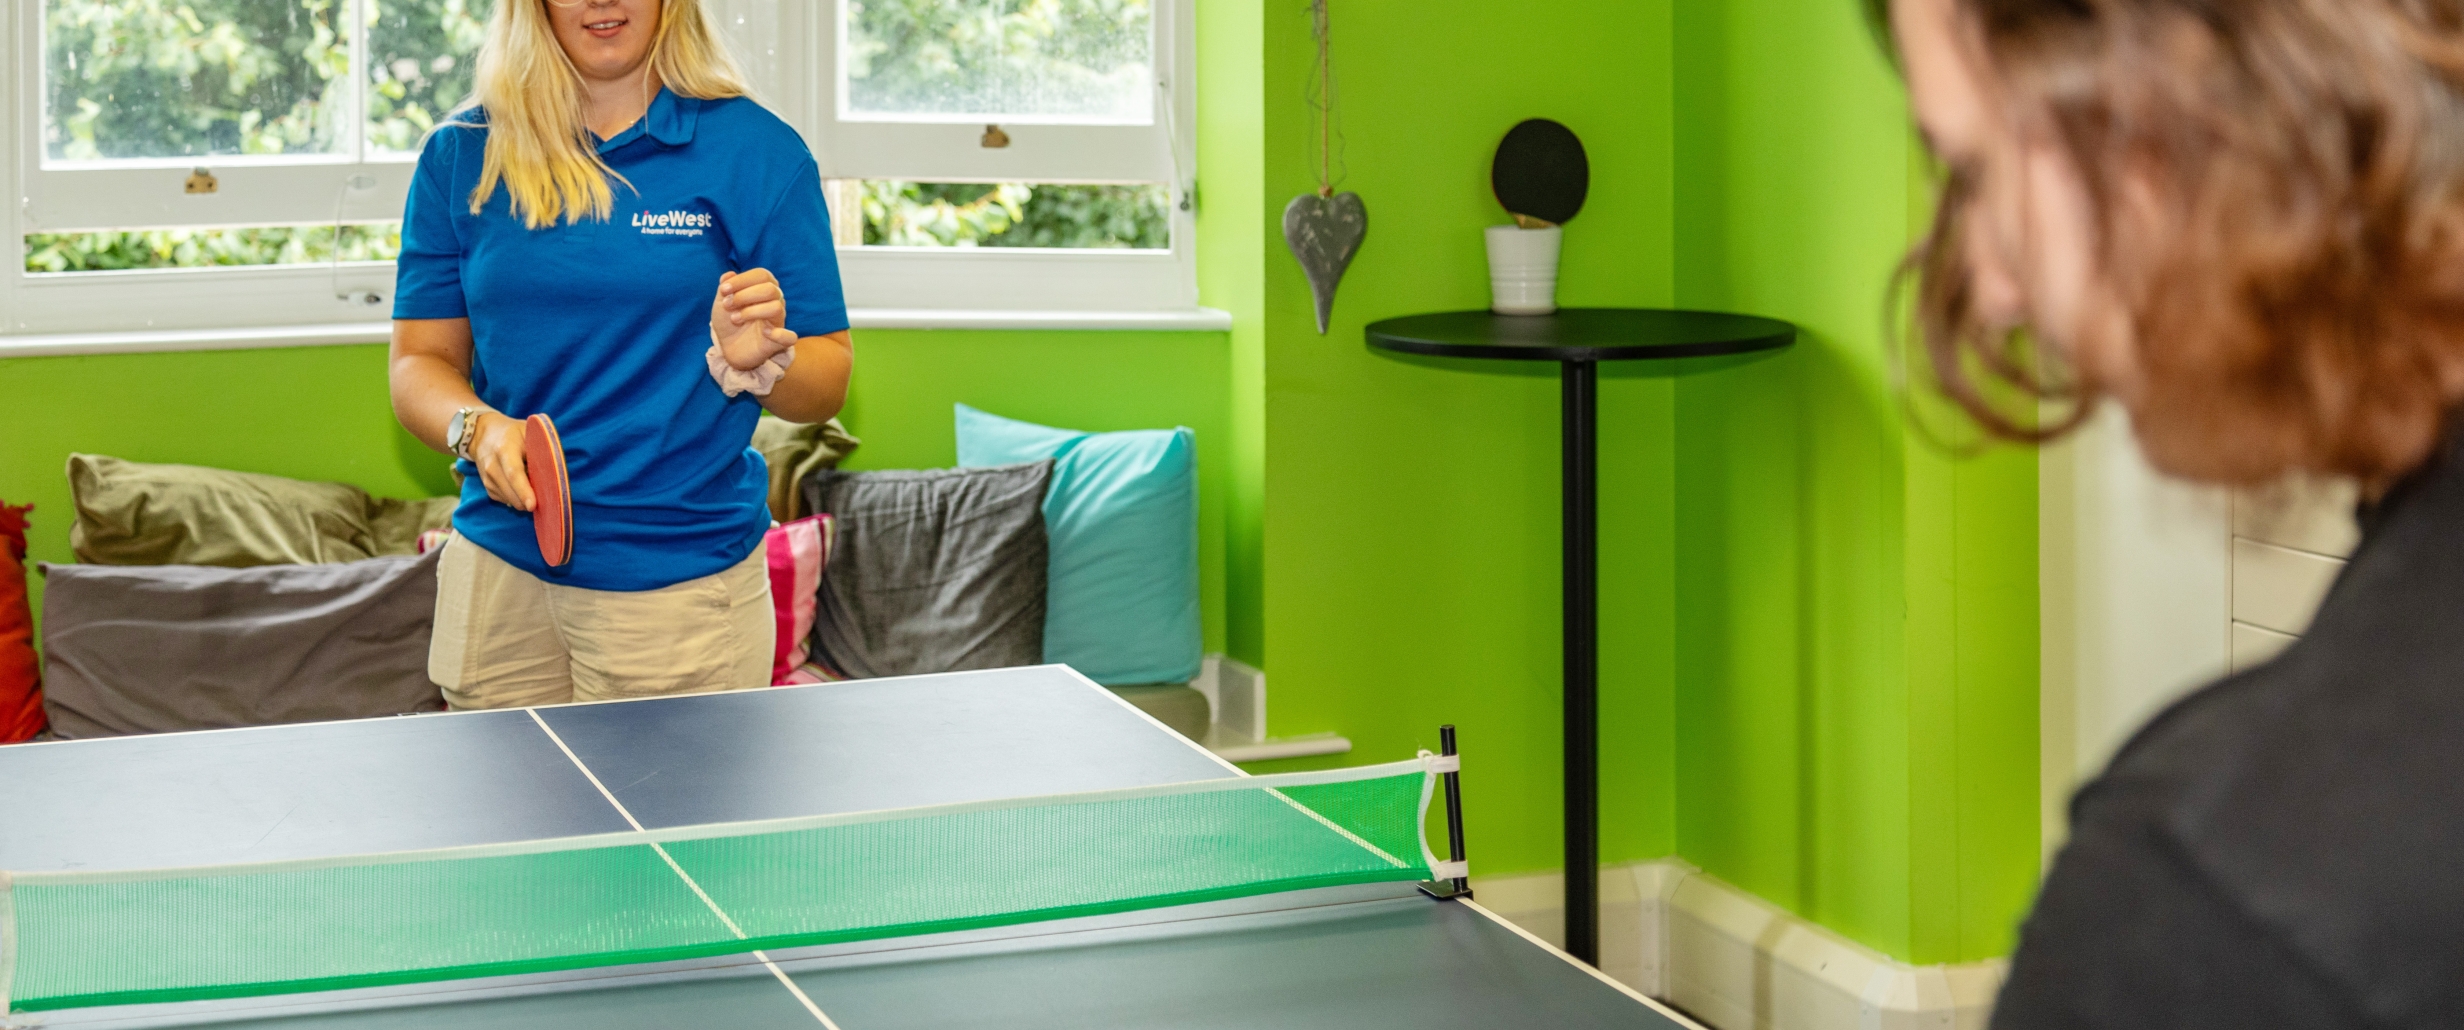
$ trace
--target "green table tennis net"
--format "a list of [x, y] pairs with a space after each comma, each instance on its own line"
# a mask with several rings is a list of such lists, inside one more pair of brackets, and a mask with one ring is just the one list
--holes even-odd
[[1422, 829], [1432, 778], [1423, 759], [1380, 766], [942, 806], [340, 858], [138, 871], [0, 873], [0, 1012], [223, 998], [570, 969], [970, 929], [1345, 884], [1428, 879], [1435, 864]]

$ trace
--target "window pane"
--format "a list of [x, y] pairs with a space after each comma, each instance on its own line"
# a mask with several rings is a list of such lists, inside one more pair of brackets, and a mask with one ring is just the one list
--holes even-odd
[[918, 183], [892, 180], [834, 181], [835, 192], [851, 192], [861, 208], [863, 245], [941, 247], [1165, 249], [1169, 248], [1169, 190], [1162, 184], [1094, 185]]
[[170, 158], [249, 154], [330, 153], [346, 148], [348, 42], [336, 32], [343, 16], [334, 0], [44, 0], [45, 104], [43, 133], [47, 156], [54, 159]]
[[992, 120], [1020, 116], [1145, 124], [1153, 119], [1152, 22], [1150, 0], [847, 0], [843, 66], [845, 106], [851, 114], [960, 116]]
[[488, 0], [368, 0], [370, 31], [368, 49], [367, 142], [375, 152], [415, 152], [427, 131], [471, 94], [476, 52], [484, 35]]
[[[334, 260], [335, 226], [323, 225], [34, 234], [25, 235], [25, 271], [32, 273], [325, 263]], [[400, 252], [400, 222], [342, 226], [342, 261], [393, 260]]]

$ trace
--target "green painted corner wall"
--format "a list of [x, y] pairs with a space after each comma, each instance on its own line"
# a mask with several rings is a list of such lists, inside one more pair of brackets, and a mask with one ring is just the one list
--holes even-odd
[[[1487, 189], [1488, 154], [1517, 120], [1544, 115], [1568, 124], [1587, 141], [1594, 174], [1589, 203], [1565, 233], [1560, 296], [1566, 304], [1664, 306], [1673, 301], [1671, 82], [1669, 3], [1361, 2], [1331, 4], [1346, 188], [1366, 199], [1369, 233], [1338, 293], [1329, 333], [1317, 334], [1307, 285], [1272, 223], [1258, 227], [1271, 248], [1266, 277], [1267, 625], [1273, 648], [1268, 713], [1273, 732], [1341, 731], [1356, 743], [1347, 761], [1384, 761], [1436, 746], [1439, 723], [1457, 723], [1467, 759], [1467, 824], [1481, 870], [1498, 873], [1559, 866], [1558, 392], [1556, 368], [1396, 357], [1367, 350], [1362, 327], [1380, 317], [1487, 305], [1483, 227], [1505, 221]], [[1674, 851], [1673, 385], [1613, 368], [1600, 385], [1603, 857], [1613, 862]], [[1313, 122], [1305, 94], [1314, 54], [1305, 4], [1268, 8], [1265, 50], [1268, 210], [1314, 187]]]
[[1200, 302], [1234, 316], [1228, 340], [1230, 373], [1227, 508], [1225, 654], [1262, 669], [1268, 654], [1264, 621], [1266, 486], [1264, 391], [1264, 274], [1270, 248], [1256, 227], [1273, 221], [1263, 192], [1263, 0], [1205, 0], [1197, 5], [1198, 33], [1197, 213]]
[[[1483, 870], [1500, 873], [1559, 866], [1557, 387], [1553, 370], [1371, 354], [1361, 327], [1386, 315], [1485, 305], [1481, 227], [1504, 221], [1484, 186], [1489, 149], [1516, 119], [1551, 116], [1582, 134], [1594, 162], [1591, 204], [1568, 226], [1559, 297], [1567, 305], [1688, 305], [1775, 314], [1805, 328], [1801, 346], [1781, 358], [1675, 381], [1611, 369], [1601, 399], [1603, 860], [1674, 854], [1902, 960], [1942, 963], [2005, 954], [2036, 877], [2034, 455], [2006, 450], [1956, 461], [1908, 431], [1884, 361], [1882, 299], [1926, 192], [1897, 84], [1848, 0], [1728, 0], [1496, 5], [1361, 0], [1332, 7], [1347, 188], [1366, 199], [1371, 231], [1339, 294], [1331, 333], [1315, 333], [1305, 283], [1265, 221], [1265, 624], [1273, 646], [1269, 719], [1276, 734], [1337, 730], [1356, 742], [1352, 756], [1277, 767], [1391, 759], [1432, 744], [1438, 722], [1458, 722], [1473, 762], [1468, 819]], [[1314, 186], [1308, 14], [1299, 6], [1265, 15], [1265, 211]]]
[[[448, 463], [397, 427], [387, 399], [383, 345], [0, 359], [0, 412], [10, 413], [10, 435], [0, 443], [0, 500], [37, 504], [29, 543], [34, 560], [68, 562], [72, 509], [63, 470], [68, 453], [79, 450], [145, 461], [186, 463], [352, 483], [381, 496], [426, 496], [452, 492]], [[1225, 639], [1225, 546], [1231, 487], [1229, 337], [1223, 332], [1031, 332], [879, 330], [858, 333], [858, 374], [843, 420], [864, 442], [850, 468], [929, 468], [955, 464], [952, 404], [959, 401], [1010, 417], [1091, 430], [1190, 425], [1199, 439], [1201, 588], [1208, 648], [1221, 649]], [[40, 576], [31, 583], [40, 613]]]
[[1884, 295], [1927, 199], [1899, 84], [1852, 3], [1835, 0], [1728, 0], [1677, 8], [1677, 301], [1687, 306], [1741, 309], [1791, 319], [1803, 329], [1799, 346], [1779, 361], [1678, 384], [1678, 850], [1720, 876], [1857, 939], [1914, 963], [1960, 961], [2006, 954], [2036, 878], [2037, 605], [2035, 455], [2006, 448], [1961, 461], [1907, 426], [1884, 339]]

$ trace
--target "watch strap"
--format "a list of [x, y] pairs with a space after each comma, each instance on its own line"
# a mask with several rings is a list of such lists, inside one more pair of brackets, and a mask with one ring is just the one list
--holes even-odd
[[483, 406], [468, 406], [457, 410], [449, 424], [448, 441], [449, 450], [455, 458], [473, 461], [471, 452], [476, 436], [476, 421], [479, 415], [490, 410]]

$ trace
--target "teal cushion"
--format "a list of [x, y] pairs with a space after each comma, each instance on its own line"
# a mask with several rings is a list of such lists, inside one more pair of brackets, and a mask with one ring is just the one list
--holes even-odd
[[970, 468], [1052, 459], [1056, 464], [1043, 507], [1049, 543], [1044, 660], [1067, 664], [1100, 684], [1117, 685], [1189, 682], [1199, 673], [1203, 645], [1198, 583], [1194, 433], [1188, 428], [1097, 433], [1060, 429], [1002, 418], [961, 404], [955, 407], [959, 463]]

